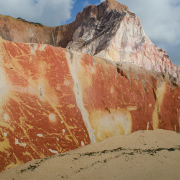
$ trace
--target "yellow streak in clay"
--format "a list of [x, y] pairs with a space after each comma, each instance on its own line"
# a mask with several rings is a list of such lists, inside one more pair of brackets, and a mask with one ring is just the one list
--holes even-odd
[[30, 157], [31, 157], [32, 161], [34, 159], [32, 155], [28, 152], [23, 152], [23, 156], [27, 156], [26, 155]]
[[1, 141], [0, 144], [0, 152], [4, 152], [5, 149], [7, 149], [11, 148], [8, 138], [4, 136], [4, 134], [1, 129], [1, 134], [2, 132], [3, 136], [4, 141]]
[[[47, 100], [48, 102], [60, 118], [61, 120], [62, 121], [63, 121], [65, 126], [70, 134], [77, 145], [79, 148], [79, 143], [75, 136], [74, 136], [70, 130], [71, 129], [73, 128], [69, 128], [68, 124], [65, 122], [63, 118], [59, 112], [59, 110], [57, 108], [56, 103], [51, 99], [53, 98], [49, 97], [45, 92], [44, 94], [44, 98], [43, 96], [44, 101]], [[20, 101], [17, 97], [16, 99], [14, 96], [12, 97], [16, 102], [20, 103]], [[37, 87], [33, 85], [35, 84], [31, 81], [31, 85], [36, 89], [38, 89], [34, 87]], [[40, 154], [35, 150], [36, 153], [39, 154], [40, 158], [42, 155], [43, 154]], [[42, 107], [38, 101], [36, 102]], [[48, 86], [48, 83], [46, 83], [46, 86]], [[35, 148], [34, 146], [34, 148], [31, 146], [34, 150]], [[24, 112], [22, 111], [21, 111], [22, 113]], [[30, 141], [29, 137], [28, 138]]]
[[159, 124], [159, 120], [158, 116], [161, 106], [161, 105], [163, 101], [164, 96], [166, 88], [166, 84], [164, 81], [161, 85], [157, 85], [160, 87], [157, 87], [156, 94], [156, 100], [155, 109], [154, 109], [152, 117], [153, 121], [153, 127], [154, 131], [156, 129], [158, 129]]
[[21, 127], [24, 133], [24, 134], [28, 139], [30, 143], [27, 144], [32, 148], [33, 151], [37, 153], [37, 154], [40, 158], [44, 158], [46, 156], [40, 152], [39, 153], [37, 149], [36, 151], [37, 147], [31, 142], [31, 140], [24, 126], [28, 126], [24, 123], [24, 119], [23, 121], [24, 118], [21, 117], [20, 120], [21, 124], [20, 122], [20, 127]]
[[[42, 78], [41, 77], [38, 81], [40, 82], [37, 84], [41, 83], [43, 90], [42, 88], [43, 92], [43, 101], [47, 101], [49, 104], [54, 110], [61, 120], [62, 121], [63, 121], [66, 128], [72, 137], [77, 146], [79, 147], [79, 143], [75, 136], [74, 136], [70, 130], [69, 126], [68, 125], [63, 118], [58, 109], [59, 103], [58, 105], [58, 100], [56, 103], [55, 100], [59, 99], [57, 98], [52, 98], [53, 95], [56, 94], [50, 87], [47, 81], [48, 80], [46, 80]], [[35, 86], [34, 85], [34, 84], [31, 80], [31, 85], [34, 87], [37, 87]], [[39, 91], [38, 89], [37, 91]], [[55, 95], [54, 97], [56, 97]], [[35, 88], [36, 89], [38, 88]]]
[[15, 154], [13, 152], [13, 156], [14, 156], [16, 160], [16, 164], [19, 165], [25, 164], [23, 162], [19, 161], [19, 160]]
[[138, 110], [138, 107], [136, 106], [129, 106], [126, 108], [130, 111]]
[[[19, 71], [23, 68], [22, 67], [19, 63], [17, 57], [16, 58], [12, 57], [10, 53], [7, 53], [7, 51], [5, 47], [3, 46], [1, 46], [2, 51], [5, 52], [4, 55], [8, 60], [10, 55], [12, 61], [10, 62], [14, 63], [11, 65], [14, 67], [13, 70], [15, 72], [19, 75], [25, 78], [25, 79], [29, 79], [29, 77], [24, 74], [23, 71]], [[63, 121], [65, 126], [70, 134], [77, 145], [79, 148], [79, 143], [75, 136], [74, 136], [70, 130], [69, 126], [68, 125], [64, 120], [62, 116], [59, 112], [59, 111], [56, 106], [56, 103], [53, 102], [55, 98], [52, 100], [51, 96], [50, 98], [45, 92], [43, 99], [45, 98], [49, 103], [54, 110], [58, 115], [62, 121]], [[44, 64], [41, 64], [40, 71], [42, 73], [41, 75], [43, 76], [45, 71], [43, 70], [46, 68], [46, 64], [44, 61]], [[25, 129], [22, 124], [23, 124], [23, 120], [21, 118], [21, 127], [23, 130], [25, 134], [28, 138], [30, 141], [30, 139]], [[34, 82], [30, 80], [29, 83], [31, 85], [39, 92], [36, 87], [37, 87]], [[20, 104], [20, 99], [13, 95], [12, 94], [12, 98], [17, 102]], [[18, 50], [20, 50], [23, 56], [24, 55], [25, 57], [24, 51], [18, 47], [14, 42], [13, 45], [18, 48]], [[3, 82], [7, 82], [7, 80], [3, 77], [2, 76]], [[34, 149], [31, 145], [31, 149], [32, 147], [36, 153], [35, 146]], [[42, 79], [40, 80], [39, 78], [39, 80], [42, 84]], [[9, 64], [5, 65], [8, 67], [9, 67]], [[3, 41], [1, 38], [0, 41]], [[20, 111], [23, 113], [23, 110]], [[48, 86], [47, 83], [46, 86]], [[37, 93], [38, 95], [40, 94], [38, 93]], [[4, 88], [4, 83], [3, 86]], [[40, 157], [42, 156], [41, 154]], [[38, 152], [37, 154], [39, 154]]]
[[2, 108], [6, 103], [9, 93], [9, 90], [8, 81], [6, 77], [6, 73], [3, 67], [0, 67], [0, 109], [2, 109]]
[[5, 122], [3, 121], [5, 120], [0, 119], [0, 124], [1, 128], [4, 127], [10, 129], [11, 131], [15, 131], [14, 130], [11, 126], [11, 125]]
[[98, 110], [100, 111], [93, 111], [90, 115], [90, 122], [95, 132], [94, 132], [96, 139], [97, 142], [106, 139], [107, 137], [111, 137], [117, 135], [127, 135], [131, 133], [132, 129], [132, 119], [131, 115], [129, 111], [125, 109], [109, 109], [110, 112], [106, 111]]
[[27, 125], [25, 124], [23, 119], [25, 118], [21, 117], [20, 118], [20, 124], [19, 124], [24, 133], [25, 137], [26, 136], [30, 143], [28, 143], [28, 147], [29, 145], [35, 153], [36, 151], [37, 155], [41, 158], [44, 158], [45, 156], [45, 155], [37, 151], [39, 150], [36, 150], [36, 146], [32, 143], [30, 138], [25, 128]]
[[75, 105], [71, 104], [67, 106], [69, 109], [70, 107], [70, 109], [75, 107]]
[[[48, 84], [47, 80], [46, 80], [42, 78], [38, 80], [40, 82], [37, 84], [41, 83], [43, 89], [42, 90], [44, 91], [43, 95], [43, 99], [44, 101], [48, 101], [48, 102], [54, 110], [61, 120], [62, 121], [63, 121], [66, 128], [72, 137], [77, 146], [79, 147], [79, 143], [77, 139], [72, 133], [70, 130], [71, 129], [75, 129], [71, 127], [69, 127], [69, 126], [65, 121], [59, 111], [58, 108], [59, 105], [56, 104], [58, 104], [58, 100], [56, 103], [55, 100], [59, 99], [57, 98], [52, 98], [54, 94], [57, 94], [53, 91], [52, 90]], [[47, 93], [50, 92], [52, 93]], [[54, 97], [56, 97], [55, 95]], [[70, 107], [72, 107], [71, 105]]]
[[120, 55], [119, 54], [113, 46], [112, 44], [110, 47], [110, 49], [109, 47], [106, 51], [107, 53], [105, 57], [107, 59], [109, 59], [113, 61], [117, 61], [118, 58], [116, 58]]
[[[36, 117], [32, 114], [34, 113], [32, 113], [26, 109], [27, 113], [31, 116], [32, 116], [32, 118]], [[26, 105], [25, 104], [25, 106], [26, 106]]]
[[9, 169], [17, 165], [13, 162], [12, 162], [7, 166], [6, 166], [5, 170]]
[[[20, 122], [19, 124], [18, 124], [21, 129], [23, 130], [24, 134], [24, 136], [26, 136], [30, 143], [27, 144], [32, 148], [33, 151], [37, 153], [37, 154], [40, 158], [44, 158], [45, 157], [44, 154], [43, 154], [39, 152], [38, 151], [33, 143], [32, 143], [30, 138], [26, 130], [31, 125], [28, 125], [26, 124], [24, 119], [26, 119], [26, 114], [25, 116], [24, 112], [22, 108], [19, 108], [20, 111], [23, 116], [22, 116], [19, 118]], [[19, 104], [21, 104], [21, 99], [16, 96], [13, 92], [11, 92], [10, 97]], [[12, 131], [14, 131], [13, 129]]]
[[57, 114], [61, 120], [61, 122], [62, 120], [66, 128], [70, 134], [77, 146], [79, 147], [79, 143], [75, 136], [74, 136], [70, 130], [69, 126], [68, 125], [65, 121], [62, 116], [59, 112], [59, 111], [56, 106], [54, 102], [53, 104], [53, 102], [47, 95], [45, 96], [48, 102]]

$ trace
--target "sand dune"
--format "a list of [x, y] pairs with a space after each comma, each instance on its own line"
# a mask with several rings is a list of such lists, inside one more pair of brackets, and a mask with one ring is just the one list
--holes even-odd
[[41, 180], [76, 179], [81, 180], [108, 179], [106, 180], [115, 179], [139, 179], [172, 179], [180, 179], [180, 134], [175, 132], [162, 130], [156, 130], [154, 131], [139, 131], [126, 136], [118, 136], [109, 138], [99, 143], [83, 147], [66, 153], [48, 157], [44, 159], [31, 161], [21, 166], [15, 167], [0, 173], [0, 179], [3, 180]]

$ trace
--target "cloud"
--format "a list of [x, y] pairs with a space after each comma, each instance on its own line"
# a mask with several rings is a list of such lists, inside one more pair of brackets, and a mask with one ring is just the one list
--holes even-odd
[[90, 5], [89, 1], [84, 1], [83, 3], [83, 7], [85, 7], [89, 5]]
[[0, 0], [0, 13], [4, 15], [9, 15], [16, 18], [20, 17], [28, 21], [37, 22], [44, 24], [42, 25], [51, 26], [58, 26], [62, 23], [71, 18], [71, 10], [73, 7], [74, 0]]
[[[177, 47], [180, 47], [180, 0], [116, 0], [119, 2], [129, 7], [129, 9], [133, 12], [140, 18], [143, 28], [145, 31], [146, 35], [150, 38], [152, 42], [162, 47], [162, 46], [167, 48], [167, 52], [170, 56], [171, 57], [175, 58], [174, 61], [177, 64], [180, 59], [180, 53], [174, 51], [173, 48], [178, 49]], [[101, 0], [102, 3], [103, 0]], [[175, 53], [177, 54], [172, 54]]]
[[180, 66], [180, 43], [174, 44], [176, 45], [171, 45], [163, 43], [162, 44], [158, 44], [158, 46], [166, 50], [167, 53], [170, 57], [173, 63], [179, 66]]

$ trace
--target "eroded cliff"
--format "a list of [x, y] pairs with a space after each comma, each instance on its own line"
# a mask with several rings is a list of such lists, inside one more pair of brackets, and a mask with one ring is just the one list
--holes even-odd
[[18, 165], [23, 164], [31, 160], [42, 158], [74, 149], [87, 144], [98, 142], [106, 138], [116, 135], [126, 135], [138, 130], [150, 130], [158, 128], [180, 132], [180, 94], [179, 81], [172, 76], [154, 71], [148, 71], [142, 68], [126, 63], [119, 63], [64, 49], [48, 45], [36, 44], [26, 44], [7, 41], [1, 39], [0, 42], [0, 134], [0, 171]]
[[[91, 6], [87, 7], [77, 15], [76, 20], [71, 24], [58, 27], [46, 27], [40, 24], [30, 23], [20, 19], [15, 19], [10, 17], [0, 16], [0, 31], [2, 38], [9, 40], [0, 39], [0, 171], [4, 170], [17, 165], [23, 164], [34, 159], [42, 158], [67, 151], [92, 143], [98, 142], [106, 138], [116, 135], [127, 135], [135, 131], [142, 130], [164, 129], [180, 132], [180, 98], [179, 67], [173, 65], [164, 51], [153, 44], [144, 33], [139, 20], [127, 7], [112, 0], [108, 0], [97, 6]], [[67, 48], [56, 47], [54, 46], [61, 46]], [[71, 50], [81, 51], [76, 52]], [[96, 56], [87, 55], [91, 54]]]
[[70, 24], [57, 27], [46, 27], [37, 23], [33, 23], [27, 22], [21, 19], [16, 19], [5, 16], [0, 16], [0, 34], [3, 39], [13, 41], [15, 42], [32, 43], [48, 44], [65, 48], [108, 59], [113, 61], [124, 62], [128, 62], [147, 69], [170, 74], [179, 79], [180, 69], [178, 66], [173, 65], [169, 57], [164, 50], [153, 44], [145, 34], [138, 17], [125, 6], [113, 0], [107, 0], [96, 6], [92, 5], [85, 8], [82, 12], [78, 13], [75, 21]]

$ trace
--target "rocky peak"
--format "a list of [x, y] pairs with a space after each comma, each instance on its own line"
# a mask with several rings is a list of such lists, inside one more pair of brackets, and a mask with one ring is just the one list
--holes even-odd
[[165, 73], [170, 74], [180, 79], [179, 75], [180, 71], [180, 68], [172, 64], [171, 60], [165, 51], [153, 44], [150, 40], [146, 35], [141, 25], [140, 19], [125, 6], [113, 0], [107, 0], [96, 6], [89, 6], [84, 8], [83, 12], [79, 13], [77, 19], [81, 17], [81, 21], [82, 23], [77, 26], [66, 48], [85, 53], [93, 55], [114, 61], [125, 62], [131, 63], [141, 67], [145, 67], [147, 69]]
[[107, 11], [111, 10], [115, 10], [122, 13], [122, 12], [127, 11], [129, 11], [129, 8], [126, 6], [117, 2], [118, 1], [112, 0], [105, 0], [107, 1], [103, 1], [100, 5], [97, 6], [93, 5], [88, 6], [83, 9], [83, 11], [79, 12], [76, 17], [76, 20], [82, 19], [83, 20], [90, 17], [95, 17], [99, 20], [104, 14], [106, 14]]
[[173, 75], [175, 77], [180, 78], [178, 74], [180, 74], [180, 68], [172, 64], [170, 59], [166, 52], [152, 43], [145, 33], [142, 27], [139, 19], [135, 14], [130, 11], [128, 7], [119, 3], [114, 0], [105, 0], [99, 6], [92, 5], [84, 8], [82, 12], [78, 13], [74, 22], [66, 25], [55, 27], [47, 27], [37, 24], [30, 23], [19, 19], [15, 19], [7, 16], [0, 16], [0, 36], [4, 39], [17, 42], [30, 43], [50, 44], [51, 45], [70, 49], [92, 55], [94, 55], [114, 61], [131, 63], [139, 66]]
[[104, 1], [97, 7], [102, 8], [103, 8], [104, 11], [116, 9], [117, 10], [120, 12], [127, 11], [129, 11], [129, 8], [126, 6], [114, 0], [108, 0]]

